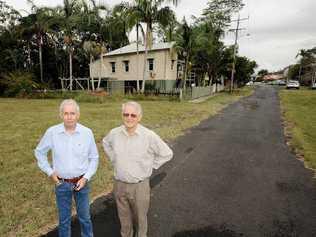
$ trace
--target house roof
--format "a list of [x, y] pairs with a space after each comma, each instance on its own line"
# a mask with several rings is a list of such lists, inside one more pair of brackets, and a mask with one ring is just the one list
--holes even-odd
[[263, 78], [263, 80], [268, 81], [268, 80], [272, 81], [273, 80], [279, 80], [284, 78], [283, 74], [267, 74], [269, 75], [265, 75]]
[[[121, 55], [122, 54], [136, 53], [137, 51], [137, 46], [136, 42], [131, 44], [130, 44], [112, 51], [104, 55], [105, 56]], [[153, 44], [151, 49], [148, 51], [153, 51], [157, 50], [168, 49], [172, 48], [172, 46], [176, 43], [174, 42], [159, 42], [161, 43]], [[145, 50], [145, 49], [144, 45], [140, 44], [139, 45], [139, 52], [144, 52]]]

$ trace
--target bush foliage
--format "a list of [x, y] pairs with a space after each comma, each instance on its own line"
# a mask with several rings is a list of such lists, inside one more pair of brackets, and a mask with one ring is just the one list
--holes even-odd
[[0, 84], [1, 90], [4, 96], [11, 97], [24, 97], [29, 94], [34, 90], [39, 88], [40, 86], [39, 84], [34, 81], [34, 77], [32, 73], [17, 71], [13, 72], [11, 72], [7, 74], [0, 78]]

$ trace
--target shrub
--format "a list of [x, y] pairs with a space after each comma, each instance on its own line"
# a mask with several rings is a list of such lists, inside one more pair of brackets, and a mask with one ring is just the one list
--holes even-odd
[[37, 89], [39, 88], [39, 84], [33, 81], [34, 77], [32, 73], [17, 71], [16, 71], [4, 75], [0, 80], [1, 87], [3, 88], [3, 94], [4, 96], [13, 97], [24, 97], [32, 92], [32, 90]]

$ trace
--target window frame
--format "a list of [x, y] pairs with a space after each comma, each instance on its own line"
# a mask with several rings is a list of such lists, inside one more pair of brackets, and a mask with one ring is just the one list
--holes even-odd
[[123, 60], [124, 71], [127, 72], [129, 72], [129, 60]]
[[116, 62], [110, 62], [111, 68], [111, 72], [114, 73], [116, 72], [116, 64], [115, 66]]
[[147, 60], [148, 68], [147, 68], [149, 72], [155, 71], [154, 70], [154, 58], [148, 58]]

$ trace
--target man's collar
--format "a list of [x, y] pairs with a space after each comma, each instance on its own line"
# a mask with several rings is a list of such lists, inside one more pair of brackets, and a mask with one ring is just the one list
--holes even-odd
[[[61, 133], [67, 133], [66, 129], [65, 128], [64, 123], [61, 123], [58, 129], [58, 132]], [[80, 125], [81, 124], [77, 123], [75, 128], [74, 133], [80, 133]]]
[[[122, 125], [122, 130], [123, 132], [126, 136], [130, 136], [125, 126], [126, 125]], [[137, 124], [137, 126], [135, 130], [135, 134], [138, 135], [140, 134], [140, 129], [141, 125], [139, 124]]]

